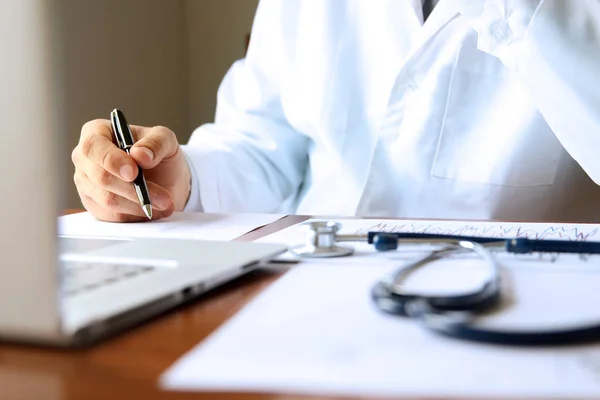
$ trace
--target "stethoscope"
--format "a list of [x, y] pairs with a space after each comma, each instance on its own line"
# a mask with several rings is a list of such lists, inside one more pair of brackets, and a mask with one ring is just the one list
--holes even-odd
[[[377, 308], [386, 314], [416, 319], [426, 328], [434, 332], [445, 336], [463, 340], [498, 344], [528, 346], [561, 345], [600, 340], [600, 323], [564, 329], [523, 330], [487, 328], [477, 323], [477, 317], [491, 313], [500, 306], [502, 298], [501, 289], [501, 268], [492, 253], [484, 244], [466, 240], [447, 239], [443, 240], [399, 239], [394, 235], [383, 233], [372, 233], [368, 235], [338, 235], [341, 225], [334, 221], [310, 221], [301, 225], [306, 230], [306, 239], [303, 245], [292, 248], [291, 252], [300, 257], [317, 258], [350, 256], [355, 250], [351, 247], [337, 244], [341, 242], [361, 241], [373, 244], [377, 251], [395, 250], [401, 241], [416, 243], [437, 244], [441, 246], [429, 251], [426, 255], [400, 267], [382, 278], [372, 288], [371, 297]], [[456, 295], [430, 296], [406, 291], [402, 283], [415, 271], [436, 260], [466, 252], [472, 253], [481, 258], [488, 270], [484, 281], [474, 290]]]

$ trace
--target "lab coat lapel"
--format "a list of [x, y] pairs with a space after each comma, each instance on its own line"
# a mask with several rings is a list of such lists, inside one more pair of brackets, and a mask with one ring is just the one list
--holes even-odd
[[[440, 0], [435, 7], [424, 24], [420, 21], [422, 25], [414, 28], [410, 49], [403, 59], [402, 67], [397, 70], [396, 77], [396, 82], [392, 85], [388, 100], [386, 111], [386, 115], [383, 119], [381, 133], [385, 131], [389, 128], [395, 127], [397, 122], [393, 116], [395, 116], [395, 104], [402, 99], [396, 89], [398, 81], [404, 71], [413, 69], [419, 60], [419, 56], [425, 51], [427, 43], [442, 29], [459, 14], [455, 4], [456, 0]], [[421, 11], [416, 7], [421, 7], [422, 1], [404, 0], [411, 2], [415, 18], [423, 15]]]
[[422, 25], [424, 20], [423, 11], [423, 5], [422, 7], [423, 0], [408, 0], [412, 7], [413, 13], [414, 11], [415, 16], [421, 25]]
[[[432, 12], [423, 25], [417, 42], [411, 53], [411, 57], [420, 51], [419, 50], [447, 24], [458, 15], [458, 10], [456, 7], [456, 0], [440, 0], [434, 8]], [[415, 13], [422, 18], [422, 8], [419, 10], [415, 10]], [[422, 0], [419, 0], [415, 2], [414, 1], [415, 7], [420, 6]]]

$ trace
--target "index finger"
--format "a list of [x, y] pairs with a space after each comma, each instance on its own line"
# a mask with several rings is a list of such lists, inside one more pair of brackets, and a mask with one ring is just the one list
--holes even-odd
[[138, 167], [130, 156], [125, 152], [116, 146], [113, 140], [113, 135], [110, 122], [107, 120], [98, 120], [86, 123], [82, 129], [80, 144], [83, 155], [95, 164], [100, 166], [113, 175], [127, 181], [132, 181], [137, 175]]

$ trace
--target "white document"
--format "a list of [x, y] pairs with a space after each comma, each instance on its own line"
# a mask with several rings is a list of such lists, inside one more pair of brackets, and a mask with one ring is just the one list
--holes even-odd
[[229, 215], [202, 213], [188, 213], [178, 212], [165, 219], [136, 223], [111, 223], [98, 221], [90, 214], [86, 212], [58, 217], [58, 233], [67, 236], [121, 238], [166, 238], [212, 240], [232, 240], [254, 229], [273, 222], [283, 217], [283, 215], [269, 214], [233, 214]]
[[[171, 390], [274, 392], [343, 396], [390, 396], [515, 397], [600, 397], [600, 345], [546, 348], [518, 348], [467, 342], [435, 335], [414, 321], [381, 313], [370, 300], [370, 290], [380, 277], [398, 264], [398, 259], [380, 254], [331, 260], [309, 260], [298, 265], [268, 288], [206, 340], [173, 365], [161, 378], [161, 386]], [[525, 327], [563, 326], [594, 321], [600, 323], [600, 257], [590, 257], [586, 263], [574, 255], [561, 257], [554, 261], [549, 257], [538, 259], [531, 256], [506, 256], [501, 260], [507, 274], [509, 305], [488, 323], [504, 326]], [[451, 287], [465, 289], [465, 282], [474, 280], [471, 260], [454, 260], [434, 265], [411, 283], [413, 288], [427, 283], [447, 289]], [[359, 244], [361, 254], [367, 250]]]

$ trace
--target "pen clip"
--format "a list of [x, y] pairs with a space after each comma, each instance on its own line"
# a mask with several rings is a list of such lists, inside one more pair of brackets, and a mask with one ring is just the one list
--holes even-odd
[[114, 134], [117, 145], [119, 148], [124, 150], [124, 144], [122, 140], [122, 135], [120, 131], [120, 126], [117, 119], [117, 113], [116, 109], [111, 112], [110, 117], [111, 122], [112, 126], [112, 130]]
[[112, 115], [111, 119], [116, 127], [116, 132], [118, 135], [118, 141], [122, 149], [128, 152], [130, 148], [134, 145], [134, 138], [126, 119], [123, 113], [118, 109], [114, 109], [111, 115]]

